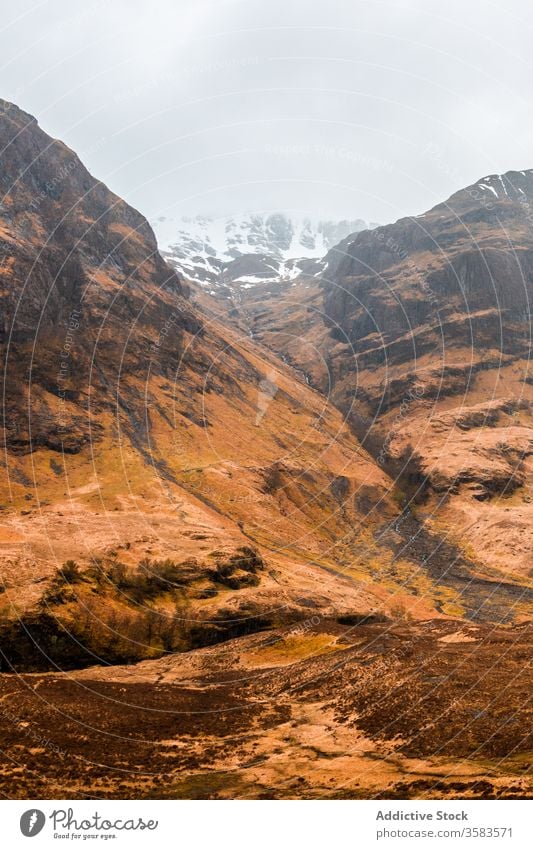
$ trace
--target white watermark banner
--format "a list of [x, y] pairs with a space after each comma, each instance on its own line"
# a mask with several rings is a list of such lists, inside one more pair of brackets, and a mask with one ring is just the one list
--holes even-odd
[[531, 829], [533, 802], [505, 800], [483, 801], [289, 801], [38, 801], [4, 801], [0, 803], [3, 828], [3, 846], [58, 846], [70, 841], [80, 844], [130, 846], [177, 846], [185, 844], [223, 849], [270, 849], [274, 847], [303, 846], [307, 849], [317, 849], [337, 845], [347, 849], [366, 849], [370, 847], [419, 847], [423, 849], [463, 845], [472, 849], [496, 846], [529, 849], [533, 844]]

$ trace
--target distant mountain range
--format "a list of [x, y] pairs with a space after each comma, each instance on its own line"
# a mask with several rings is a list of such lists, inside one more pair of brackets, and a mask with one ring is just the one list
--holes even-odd
[[300, 218], [277, 212], [268, 215], [248, 214], [236, 217], [217, 218], [202, 216], [177, 220], [163, 217], [151, 222], [156, 233], [162, 254], [183, 277], [203, 285], [211, 285], [220, 282], [237, 281], [246, 285], [261, 281], [294, 279], [303, 271], [313, 273], [315, 262], [326, 254], [332, 247], [351, 234], [377, 226], [358, 219], [337, 221], [322, 219]]

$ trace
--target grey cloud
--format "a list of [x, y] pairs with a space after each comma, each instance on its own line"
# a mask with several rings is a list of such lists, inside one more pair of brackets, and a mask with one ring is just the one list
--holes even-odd
[[74, 147], [96, 175], [148, 215], [229, 214], [247, 210], [291, 209], [322, 216], [357, 217], [384, 222], [420, 212], [484, 174], [533, 167], [533, 118], [528, 106], [531, 77], [530, 53], [532, 12], [526, 0], [499, 2], [375, 2], [333, 0], [319, 4], [294, 0], [221, 0], [205, 3], [191, 1], [89, 0], [83, 7], [61, 0], [39, 3], [23, 1], [4, 15], [1, 32], [4, 96], [36, 115], [44, 129]]

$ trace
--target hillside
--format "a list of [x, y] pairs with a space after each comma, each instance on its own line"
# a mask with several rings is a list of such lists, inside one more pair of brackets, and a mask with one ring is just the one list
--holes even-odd
[[530, 350], [533, 243], [529, 218], [533, 196], [533, 171], [487, 177], [421, 216], [349, 237], [325, 257], [326, 268], [320, 280], [303, 277], [291, 285], [257, 286], [242, 293], [241, 323], [245, 319], [257, 341], [278, 352], [344, 413], [365, 447], [394, 478], [409, 478], [419, 518], [474, 559], [485, 576], [529, 585], [533, 501]]

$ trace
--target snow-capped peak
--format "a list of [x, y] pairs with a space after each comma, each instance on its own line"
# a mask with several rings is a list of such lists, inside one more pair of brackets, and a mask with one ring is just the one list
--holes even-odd
[[[282, 275], [282, 279], [294, 279], [300, 271], [294, 260], [316, 260], [326, 254], [329, 249], [350, 234], [366, 229], [368, 225], [362, 220], [318, 220], [307, 217], [289, 216], [283, 213], [259, 214], [251, 213], [240, 216], [217, 218], [205, 216], [176, 219], [161, 217], [152, 222], [162, 254], [185, 277], [207, 285], [219, 282], [232, 263], [245, 257], [250, 257], [250, 268], [235, 269], [243, 272], [237, 277], [231, 275], [233, 280], [252, 278], [240, 281], [246, 283], [276, 278]], [[258, 265], [259, 256], [264, 261]]]

